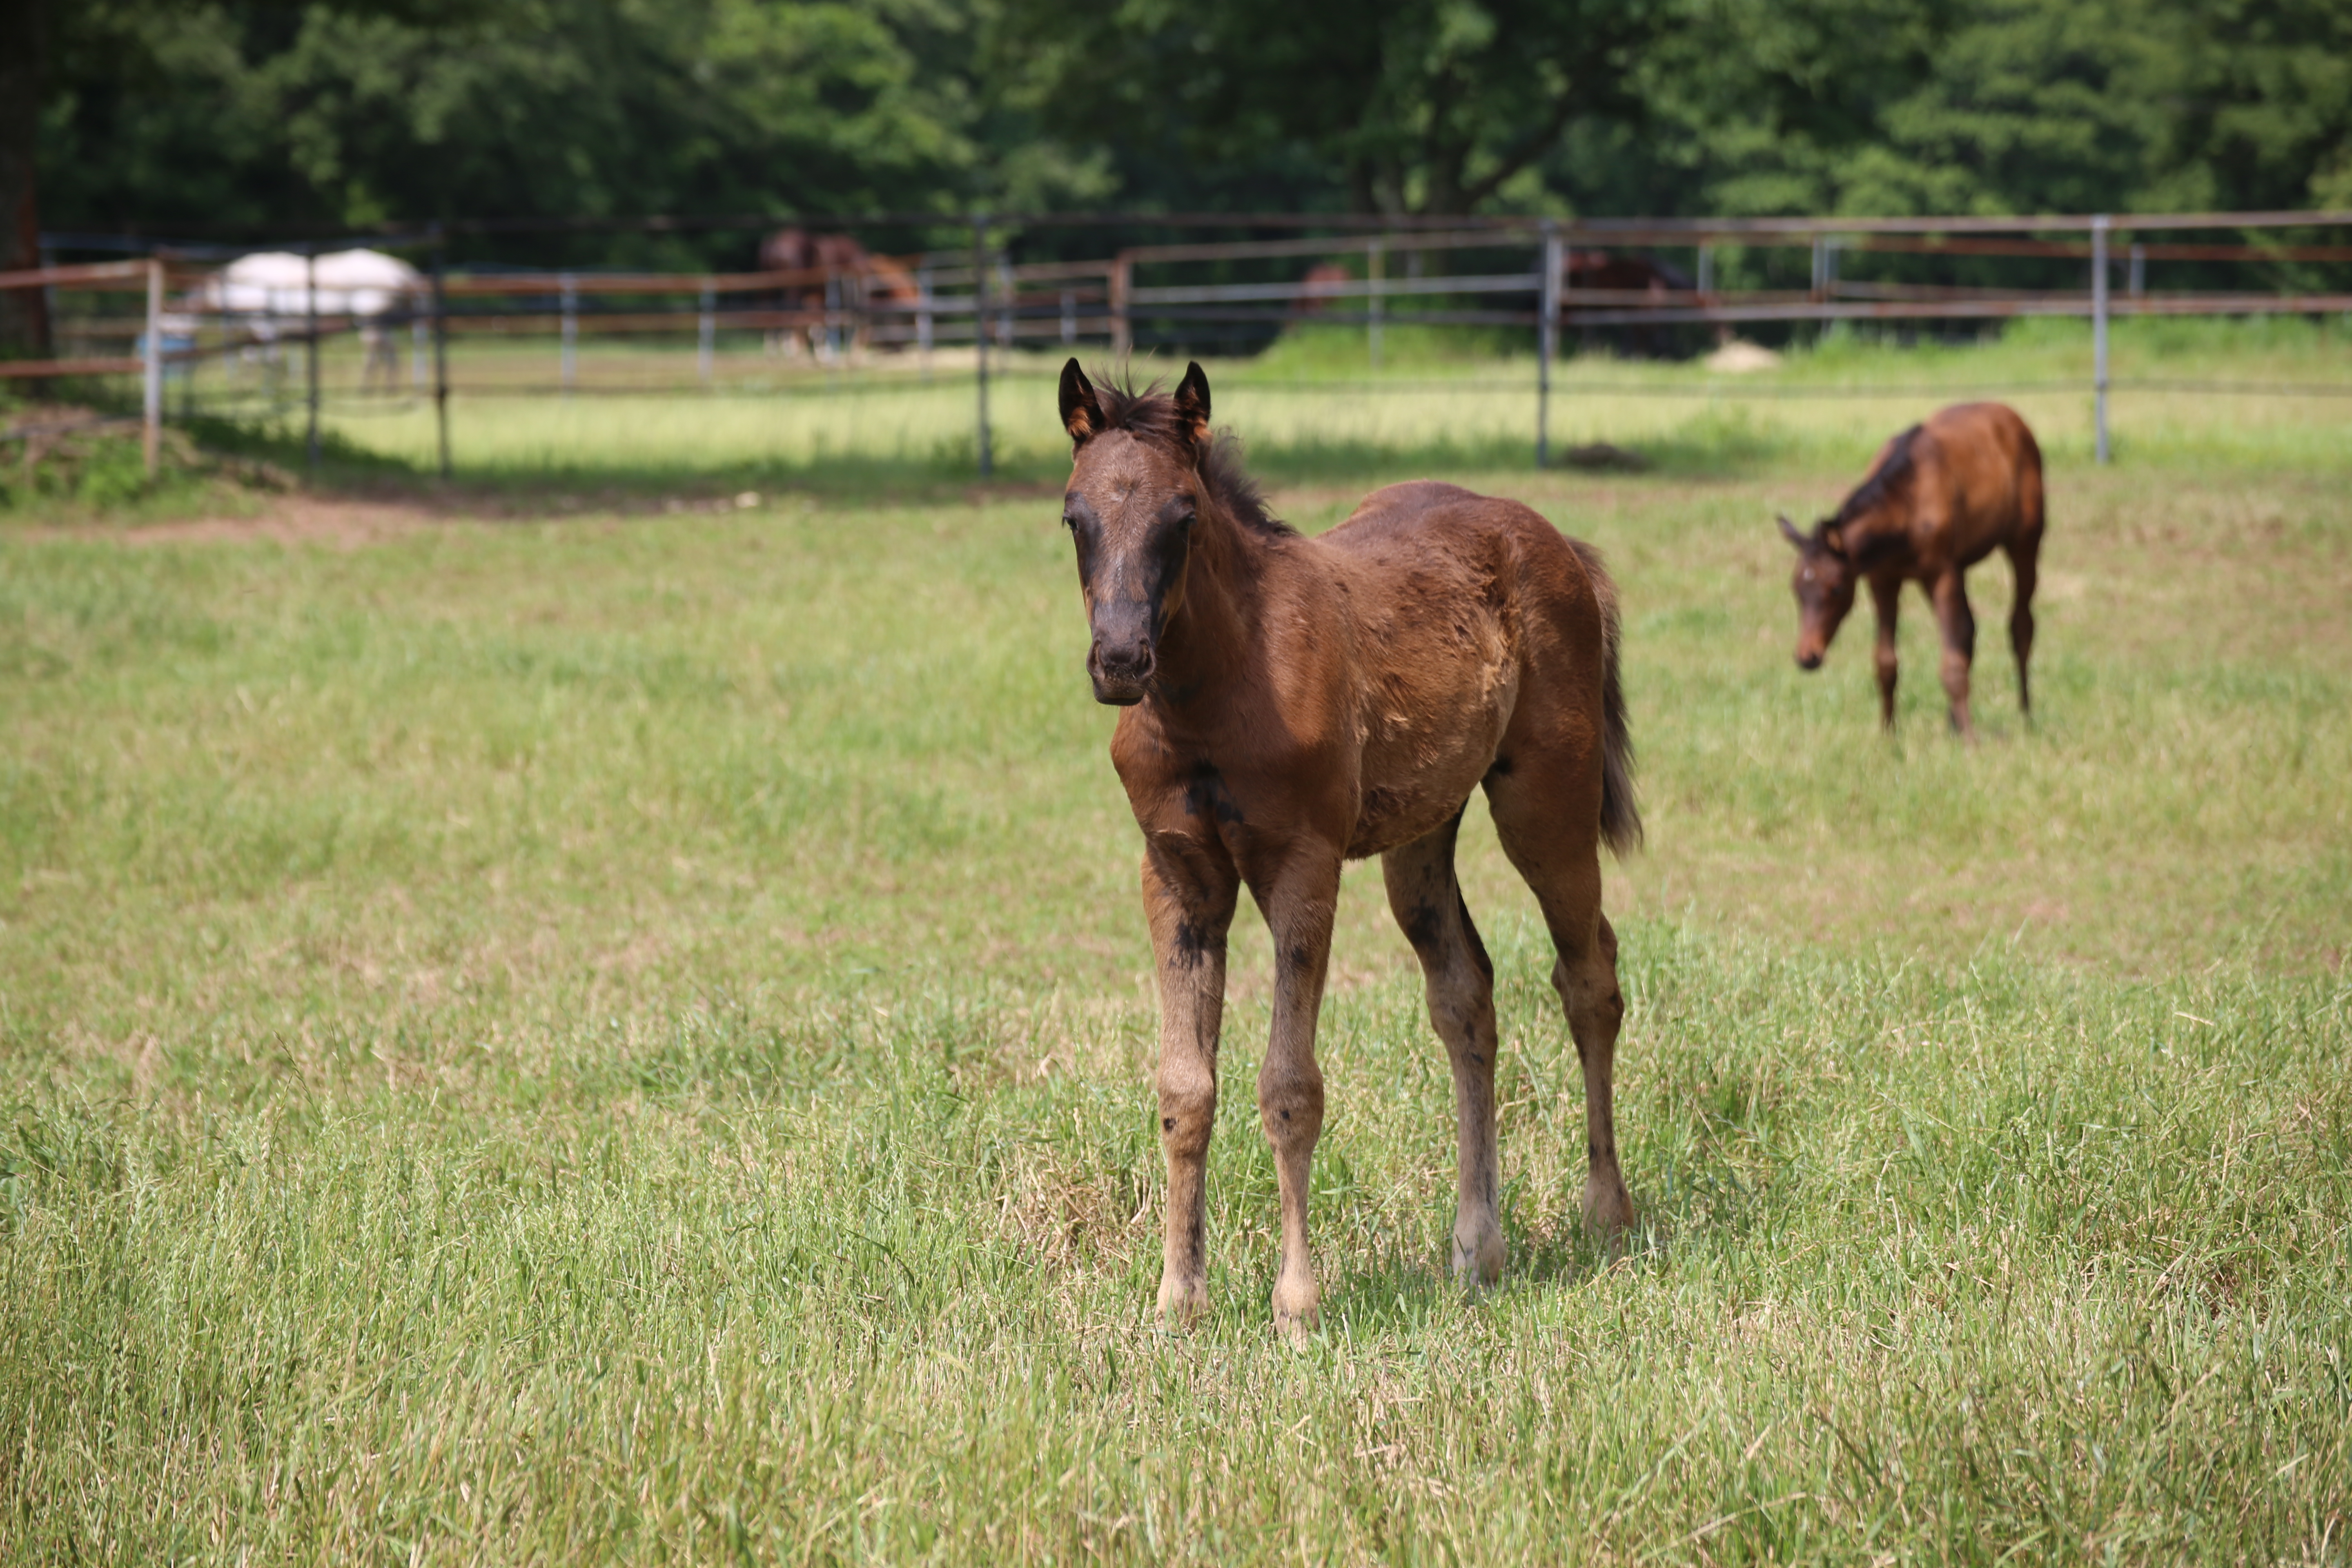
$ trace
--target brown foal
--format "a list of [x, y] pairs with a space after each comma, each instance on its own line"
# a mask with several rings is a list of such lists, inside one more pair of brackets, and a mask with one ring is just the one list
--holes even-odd
[[1493, 971], [1454, 879], [1454, 835], [1472, 788], [1484, 785], [1504, 850], [1535, 892], [1559, 955], [1551, 973], [1581, 1060], [1588, 1106], [1587, 1221], [1612, 1235], [1633, 1219], [1614, 1143], [1611, 1065], [1622, 1011], [1612, 931], [1601, 910], [1601, 844], [1622, 852], [1640, 837], [1620, 679], [1614, 592], [1596, 556], [1523, 505], [1429, 481], [1381, 489], [1328, 534], [1308, 540], [1272, 519], [1227, 442], [1211, 435], [1207, 378], [1192, 364], [1172, 396], [1094, 387], [1073, 358], [1060, 378], [1060, 410], [1076, 451], [1064, 504], [1093, 634], [1088, 667], [1097, 701], [1123, 706], [1110, 752], [1145, 841], [1141, 885], [1155, 952], [1161, 1015], [1158, 1100], [1168, 1179], [1160, 1310], [1172, 1327], [1205, 1310], [1204, 1173], [1213, 1122], [1229, 923], [1246, 884], [1274, 936], [1276, 979], [1271, 1039], [1256, 1087], [1261, 1122], [1277, 1160], [1282, 1240], [1273, 1317], [1293, 1334], [1314, 1326], [1319, 1296], [1307, 1240], [1308, 1175], [1326, 1107], [1314, 1042], [1343, 861], [1381, 854], [1391, 910], [1423, 964], [1432, 1020], [1451, 1058], [1457, 1119], [1458, 1189], [1452, 1265], [1472, 1285], [1495, 1281], [1506, 1257], [1496, 1210]]
[[1808, 535], [1781, 516], [1779, 527], [1800, 553], [1791, 582], [1801, 615], [1796, 660], [1807, 671], [1817, 668], [1853, 600], [1857, 580], [1869, 581], [1877, 619], [1875, 659], [1884, 727], [1893, 730], [1897, 671], [1896, 617], [1905, 581], [1919, 582], [1936, 610], [1944, 646], [1941, 672], [1953, 731], [1973, 741], [1969, 695], [1976, 626], [1964, 584], [1964, 571], [1998, 547], [2009, 553], [2016, 583], [2010, 625], [2022, 712], [2031, 717], [2028, 666], [2033, 636], [2032, 602], [2043, 524], [2042, 468], [2037, 442], [2021, 416], [2003, 405], [1982, 403], [1950, 406], [1893, 438], [1881, 451], [1868, 479]]

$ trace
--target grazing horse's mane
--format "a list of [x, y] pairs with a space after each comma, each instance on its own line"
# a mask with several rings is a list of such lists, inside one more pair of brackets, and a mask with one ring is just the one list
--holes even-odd
[[1914, 473], [1912, 447], [1923, 426], [1916, 424], [1895, 437], [1883, 461], [1844, 501], [1830, 522], [1841, 525], [1858, 520], [1891, 498], [1909, 482]]
[[[1296, 531], [1271, 515], [1257, 483], [1242, 468], [1240, 442], [1229, 433], [1212, 434], [1199, 453], [1197, 470], [1208, 493], [1237, 521], [1265, 536], [1292, 536]], [[1160, 392], [1160, 384], [1156, 380], [1139, 391], [1106, 380], [1096, 384], [1096, 402], [1106, 430], [1120, 430], [1174, 453], [1184, 452], [1183, 424], [1172, 397]]]

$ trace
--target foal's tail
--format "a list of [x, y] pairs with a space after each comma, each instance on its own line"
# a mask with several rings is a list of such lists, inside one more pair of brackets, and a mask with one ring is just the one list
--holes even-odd
[[1621, 679], [1621, 627], [1617, 590], [1597, 550], [1573, 538], [1570, 542], [1593, 584], [1602, 616], [1604, 645], [1602, 688], [1603, 726], [1603, 772], [1600, 837], [1621, 859], [1642, 842], [1643, 832], [1633, 785], [1633, 751]]

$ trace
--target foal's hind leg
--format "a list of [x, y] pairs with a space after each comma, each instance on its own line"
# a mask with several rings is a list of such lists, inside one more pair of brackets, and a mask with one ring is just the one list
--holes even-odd
[[2037, 529], [2007, 546], [2014, 574], [2014, 595], [2010, 625], [2011, 639], [2017, 667], [2021, 713], [2030, 718], [2031, 709], [2028, 668], [2034, 633], [2032, 600], [2037, 580], [2039, 533]]
[[1929, 589], [1944, 642], [1941, 673], [1949, 702], [1949, 720], [1952, 730], [1965, 741], [1975, 741], [1969, 709], [1970, 674], [1975, 641], [1975, 623], [1960, 568], [1948, 569]]
[[1611, 1238], [1633, 1224], [1633, 1209], [1619, 1167], [1613, 1124], [1613, 1053], [1624, 1009], [1615, 967], [1617, 942], [1602, 910], [1598, 828], [1601, 787], [1599, 760], [1587, 752], [1542, 754], [1525, 745], [1513, 752], [1508, 773], [1489, 775], [1486, 787], [1502, 847], [1538, 900], [1558, 955], [1552, 974], [1580, 1058], [1586, 1096], [1588, 1172], [1581, 1207], [1588, 1225]]
[[1491, 1284], [1499, 1279], [1507, 1254], [1496, 1208], [1497, 1179], [1494, 1083], [1497, 1036], [1493, 1004], [1492, 966], [1460, 894], [1454, 860], [1460, 813], [1440, 829], [1383, 856], [1383, 870], [1391, 909], [1423, 966], [1430, 1018], [1449, 1054], [1456, 1101], [1458, 1184], [1451, 1263], [1456, 1276], [1469, 1285]]

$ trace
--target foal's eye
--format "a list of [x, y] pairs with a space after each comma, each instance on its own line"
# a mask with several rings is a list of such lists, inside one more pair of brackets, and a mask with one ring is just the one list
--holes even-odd
[[1074, 514], [1065, 513], [1061, 520], [1062, 526], [1074, 532], [1076, 526], [1076, 520]]

